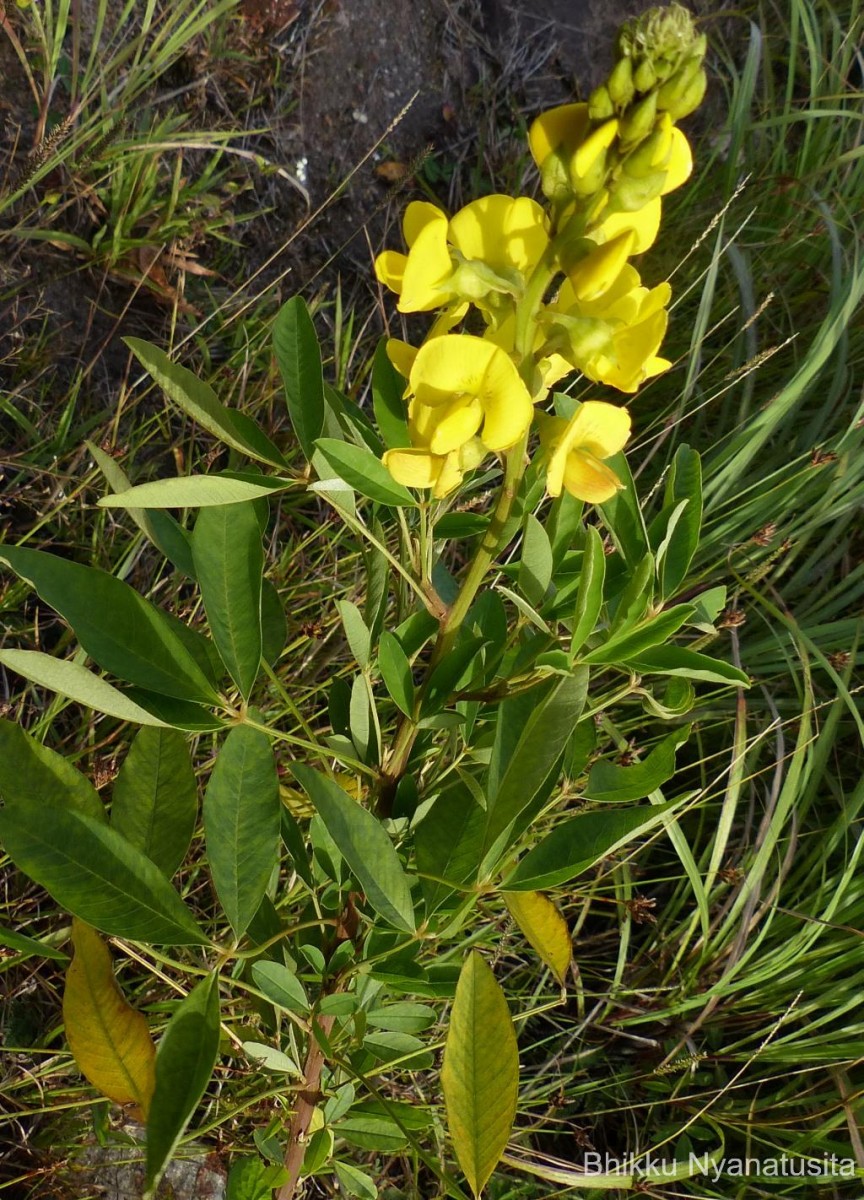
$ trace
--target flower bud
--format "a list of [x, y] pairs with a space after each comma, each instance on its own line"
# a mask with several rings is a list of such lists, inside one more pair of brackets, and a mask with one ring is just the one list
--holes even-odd
[[701, 69], [701, 58], [693, 57], [685, 61], [674, 74], [667, 79], [660, 87], [657, 94], [658, 109], [669, 111], [679, 104], [691, 82]]
[[620, 108], [626, 107], [632, 100], [635, 92], [633, 80], [633, 72], [632, 63], [629, 57], [620, 58], [611, 72], [606, 84], [609, 95], [614, 105]]
[[620, 133], [621, 141], [625, 143], [640, 141], [652, 132], [656, 118], [658, 103], [656, 92], [650, 92], [645, 98], [633, 106], [621, 120], [620, 125]]
[[588, 112], [591, 119], [595, 121], [604, 121], [614, 115], [615, 110], [607, 85], [600, 85], [591, 93], [588, 103]]
[[650, 59], [643, 59], [640, 63], [635, 72], [633, 78], [636, 91], [643, 93], [650, 91], [657, 84], [657, 74], [654, 66]]
[[624, 173], [639, 180], [665, 166], [671, 149], [672, 139], [671, 121], [666, 116], [664, 125], [656, 129], [629, 152], [624, 159], [622, 165]]
[[635, 212], [643, 208], [652, 200], [661, 195], [666, 179], [666, 171], [660, 170], [638, 177], [622, 174], [610, 190], [609, 212]]
[[667, 110], [674, 121], [679, 120], [694, 111], [701, 103], [704, 97], [707, 86], [707, 77], [705, 71], [700, 69], [690, 82], [681, 97], [672, 105]]

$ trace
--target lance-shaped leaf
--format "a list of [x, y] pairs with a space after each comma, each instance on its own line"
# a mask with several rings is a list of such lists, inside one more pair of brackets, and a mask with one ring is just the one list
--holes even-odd
[[570, 654], [574, 657], [594, 630], [603, 604], [603, 591], [606, 568], [606, 559], [602, 539], [594, 526], [587, 526], [586, 535], [571, 637]]
[[551, 543], [544, 527], [536, 517], [529, 513], [526, 517], [518, 579], [520, 588], [531, 605], [537, 608], [541, 606], [552, 578], [553, 566], [553, 557]]
[[174, 363], [163, 350], [138, 338], [128, 337], [123, 340], [163, 391], [179, 408], [227, 445], [255, 459], [277, 466], [285, 466], [285, 459], [268, 437], [244, 414], [233, 411], [222, 405], [212, 387], [186, 368]]
[[205, 1090], [214, 1070], [219, 1048], [220, 1018], [217, 975], [211, 975], [195, 987], [176, 1009], [160, 1042], [156, 1060], [155, 1085], [147, 1126], [146, 1169], [146, 1190], [144, 1200], [150, 1199]]
[[410, 437], [407, 424], [407, 406], [403, 396], [405, 382], [392, 365], [386, 351], [386, 339], [382, 339], [377, 346], [373, 361], [371, 385], [375, 419], [387, 448], [402, 448], [410, 445]]
[[197, 518], [192, 538], [192, 550], [196, 573], [214, 642], [226, 667], [243, 696], [247, 701], [259, 671], [262, 652], [262, 589], [264, 554], [256, 511], [252, 503], [202, 508]]
[[147, 943], [177, 945], [207, 944], [208, 940], [185, 904], [159, 869], [114, 830], [76, 810], [34, 799], [30, 804], [14, 803], [0, 810], [0, 841], [14, 864], [47, 890], [62, 907], [107, 934]]
[[662, 594], [667, 597], [674, 594], [684, 580], [698, 545], [703, 508], [701, 460], [697, 452], [683, 444], [678, 447], [666, 487], [663, 510], [651, 528], [652, 542], [662, 532], [662, 538], [656, 545], [657, 566]]
[[33, 586], [37, 593], [71, 625], [83, 649], [99, 666], [124, 680], [156, 692], [183, 699], [206, 702], [216, 700], [216, 691], [187, 645], [189, 637], [199, 637], [191, 631], [179, 632], [175, 621], [136, 592], [131, 586], [103, 570], [78, 564], [55, 555], [21, 547], [1, 547], [0, 560]]
[[221, 749], [205, 793], [203, 809], [206, 845], [214, 886], [233, 930], [238, 937], [244, 933], [261, 903], [271, 874], [278, 863], [280, 850], [281, 804], [278, 779], [272, 748], [267, 735], [246, 725], [238, 725], [232, 729]]
[[642, 674], [664, 674], [681, 676], [686, 678], [741, 687], [750, 687], [750, 679], [744, 672], [718, 659], [678, 646], [656, 646], [642, 652], [628, 664]]
[[146, 1120], [155, 1082], [155, 1049], [146, 1018], [127, 1003], [115, 980], [110, 952], [100, 935], [88, 925], [76, 919], [72, 923], [73, 960], [67, 971], [63, 1000], [63, 1016], [67, 1040], [74, 1059], [85, 1078], [99, 1091], [118, 1105], [135, 1104], [137, 1119]]
[[56, 658], [38, 651], [0, 650], [0, 662], [30, 681], [104, 714], [143, 725], [165, 726], [165, 722], [146, 710], [108, 682], [79, 664], [70, 660]]
[[[145, 535], [176, 568], [187, 576], [195, 578], [188, 532], [168, 513], [135, 509], [128, 509], [128, 514]], [[118, 494], [131, 489], [132, 483], [114, 458], [92, 442], [85, 441], [87, 447], [114, 493]]]
[[690, 725], [675, 730], [660, 741], [643, 760], [627, 766], [601, 761], [592, 766], [585, 790], [586, 798], [604, 802], [629, 802], [649, 796], [671, 778], [675, 771], [675, 758], [677, 749], [687, 741], [690, 733]]
[[17, 802], [35, 804], [47, 802], [75, 809], [99, 821], [106, 820], [102, 801], [90, 781], [65, 758], [39, 742], [19, 726], [7, 720], [0, 720], [0, 798], [9, 803]]
[[193, 475], [159, 480], [134, 486], [123, 492], [103, 497], [97, 502], [100, 507], [152, 509], [219, 506], [265, 497], [296, 486], [294, 480], [235, 472], [204, 475]]
[[556, 906], [547, 896], [539, 892], [511, 892], [504, 895], [505, 903], [510, 914], [540, 958], [551, 970], [560, 984], [564, 986], [572, 955], [572, 946], [569, 931], [566, 922]]
[[395, 481], [381, 461], [369, 449], [332, 439], [322, 438], [317, 440], [316, 447], [336, 476], [362, 495], [382, 504], [406, 507], [416, 507], [416, 502], [407, 488]]
[[389, 923], [397, 928], [413, 932], [415, 928], [414, 912], [408, 880], [392, 842], [378, 820], [355, 800], [351, 799], [336, 783], [305, 765], [293, 764], [291, 770], [314, 804], [332, 838], [362, 887], [370, 904]]
[[651, 807], [611, 808], [582, 814], [560, 824], [520, 861], [514, 872], [501, 885], [508, 891], [529, 891], [556, 886], [574, 879], [602, 859], [642, 834], [650, 831], [663, 823], [663, 814], [675, 805], [668, 804]]
[[499, 783], [488, 799], [487, 822], [484, 847], [487, 851], [499, 836], [533, 800], [548, 779], [563, 754], [569, 738], [581, 714], [587, 693], [588, 668], [580, 668], [571, 676], [565, 677], [551, 692], [543, 703], [536, 706], [523, 727]]
[[147, 856], [169, 879], [184, 859], [194, 832], [197, 816], [197, 785], [185, 737], [176, 730], [144, 727], [138, 732], [116, 778], [112, 798], [111, 825], [128, 843]]
[[694, 606], [689, 604], [676, 605], [635, 626], [613, 635], [602, 645], [580, 657], [582, 662], [589, 664], [627, 663], [647, 649], [664, 643], [692, 617], [695, 611]]
[[277, 363], [282, 377], [288, 411], [298, 440], [307, 460], [311, 459], [315, 442], [322, 432], [325, 414], [325, 406], [321, 356], [315, 329], [305, 301], [298, 295], [288, 300], [280, 309], [273, 323], [273, 342]]
[[410, 662], [399, 641], [392, 633], [385, 631], [381, 636], [379, 644], [378, 663], [386, 688], [397, 707], [408, 717], [413, 716], [414, 704], [414, 687]]
[[490, 968], [477, 951], [472, 951], [466, 959], [458, 982], [447, 1035], [442, 1072], [442, 1082], [449, 1130], [457, 1158], [475, 1197], [479, 1196], [501, 1157], [509, 1139], [517, 1109], [519, 1068], [516, 1036], [505, 997]]

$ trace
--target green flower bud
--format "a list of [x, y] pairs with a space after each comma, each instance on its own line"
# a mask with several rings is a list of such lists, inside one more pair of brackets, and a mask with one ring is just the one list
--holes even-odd
[[[703, 57], [705, 49], [704, 36], [697, 34], [692, 16], [688, 10], [680, 4], [674, 3], [668, 6], [651, 9], [623, 25], [619, 37], [619, 53], [641, 63], [644, 59], [654, 64], [664, 60], [668, 65], [668, 74], [673, 73], [684, 61], [692, 56]], [[658, 77], [663, 77], [658, 70]]]
[[629, 176], [637, 179], [644, 178], [664, 166], [669, 154], [670, 140], [670, 134], [657, 129], [653, 132], [626, 155], [622, 163], [623, 171]]
[[655, 68], [650, 59], [643, 59], [635, 71], [633, 78], [636, 91], [644, 93], [649, 91], [654, 88], [657, 82], [657, 74]]
[[679, 100], [667, 109], [673, 121], [677, 121], [693, 112], [701, 103], [707, 87], [707, 77], [704, 70], [700, 69], [690, 82]]
[[641, 177], [622, 174], [610, 190], [609, 212], [635, 212], [642, 208], [661, 193], [666, 180], [666, 172], [662, 170], [649, 173]]
[[626, 57], [619, 59], [609, 76], [606, 86], [610, 97], [614, 105], [622, 108], [627, 106], [634, 97], [633, 69], [631, 60]]
[[697, 57], [689, 58], [658, 90], [657, 95], [658, 108], [662, 111], [668, 111], [679, 104], [691, 82], [701, 69], [701, 59]]
[[633, 106], [621, 120], [619, 130], [620, 139], [624, 143], [640, 141], [647, 136], [653, 129], [657, 114], [658, 100], [656, 92], [650, 92], [645, 98]]
[[599, 152], [590, 166], [583, 175], [579, 175], [575, 168], [575, 162], [571, 166], [569, 178], [570, 187], [574, 195], [584, 198], [594, 195], [605, 183], [607, 172], [607, 153], [605, 149]]
[[607, 85], [600, 85], [591, 93], [588, 103], [588, 112], [591, 119], [595, 121], [605, 121], [614, 115], [615, 110]]

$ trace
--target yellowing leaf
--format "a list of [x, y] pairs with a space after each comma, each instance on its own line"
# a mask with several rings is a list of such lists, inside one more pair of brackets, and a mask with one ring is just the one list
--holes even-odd
[[553, 902], [540, 892], [511, 892], [505, 894], [504, 899], [510, 914], [541, 959], [552, 971], [559, 982], [564, 986], [572, 955], [572, 947], [569, 931], [566, 922]]
[[63, 1013], [68, 1043], [80, 1071], [94, 1087], [117, 1104], [134, 1104], [141, 1119], [146, 1118], [155, 1082], [155, 1050], [146, 1019], [126, 1002], [115, 981], [110, 952], [100, 935], [90, 926], [75, 918], [72, 927], [74, 958], [67, 972], [63, 1003]]
[[442, 1073], [442, 1082], [449, 1129], [458, 1161], [475, 1196], [479, 1195], [500, 1159], [509, 1138], [516, 1112], [519, 1068], [516, 1036], [506, 999], [491, 970], [479, 953], [473, 951], [464, 963], [457, 986], [446, 1043]]

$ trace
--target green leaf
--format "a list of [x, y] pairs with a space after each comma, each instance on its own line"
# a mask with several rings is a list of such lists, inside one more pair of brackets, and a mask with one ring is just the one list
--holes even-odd
[[553, 902], [541, 892], [514, 892], [504, 894], [504, 901], [511, 916], [541, 959], [552, 971], [559, 983], [563, 986], [570, 967], [572, 955], [572, 945], [569, 930], [563, 917]]
[[432, 913], [459, 887], [475, 879], [482, 856], [486, 814], [476, 801], [468, 785], [461, 784], [442, 793], [416, 829], [415, 846], [417, 864], [428, 913]]
[[541, 606], [551, 582], [553, 567], [553, 557], [551, 543], [543, 526], [535, 516], [529, 513], [526, 517], [518, 579], [520, 588], [530, 604], [537, 608]]
[[[194, 570], [188, 532], [170, 514], [133, 508], [128, 510], [130, 517], [157, 549], [180, 571], [194, 579]], [[86, 445], [115, 495], [128, 490], [133, 486], [125, 473], [113, 457], [92, 442], [86, 441]]]
[[690, 726], [683, 726], [667, 736], [641, 761], [629, 766], [601, 761], [592, 766], [585, 790], [585, 796], [596, 801], [622, 803], [644, 798], [652, 794], [674, 775], [676, 750], [689, 738]]
[[226, 667], [244, 698], [248, 700], [259, 671], [262, 654], [262, 627], [261, 618], [264, 554], [258, 520], [253, 503], [245, 503], [200, 509], [192, 535], [192, 549], [196, 572], [207, 617], [215, 644]]
[[465, 961], [457, 987], [448, 1030], [441, 1076], [449, 1130], [457, 1158], [475, 1197], [479, 1196], [503, 1154], [511, 1133], [517, 1109], [519, 1066], [516, 1036], [505, 997], [490, 968], [477, 951], [472, 951]]
[[278, 590], [269, 579], [265, 578], [262, 581], [261, 610], [262, 640], [262, 656], [265, 662], [271, 665], [275, 664], [281, 656], [287, 642], [287, 624], [285, 611]]
[[643, 558], [648, 548], [648, 539], [636, 489], [625, 455], [620, 453], [606, 460], [606, 465], [611, 468], [625, 486], [608, 501], [599, 506], [616, 546], [631, 570]]
[[233, 504], [284, 491], [296, 486], [295, 481], [274, 476], [246, 476], [236, 472], [231, 474], [221, 473], [170, 478], [137, 485], [122, 493], [101, 498], [97, 503], [102, 507], [153, 509], [215, 506]]
[[364, 496], [377, 502], [393, 506], [416, 507], [416, 502], [407, 488], [395, 481], [381, 461], [368, 449], [333, 439], [321, 438], [316, 443], [316, 447], [335, 474], [352, 488]]
[[270, 961], [260, 961], [253, 964], [252, 975], [256, 985], [267, 998], [277, 1007], [296, 1013], [305, 1014], [311, 1010], [303, 985], [296, 975], [282, 964]]
[[327, 829], [364, 891], [370, 904], [382, 918], [397, 928], [412, 932], [415, 928], [413, 906], [408, 882], [397, 853], [389, 837], [375, 817], [349, 796], [334, 782], [305, 765], [294, 763], [291, 770], [314, 804]]
[[294, 1060], [277, 1048], [264, 1043], [253, 1041], [247, 1041], [243, 1043], [243, 1051], [258, 1064], [260, 1069], [289, 1074], [302, 1078], [302, 1071]]
[[320, 349], [312, 320], [305, 302], [301, 297], [295, 296], [288, 300], [280, 309], [273, 323], [273, 345], [284, 388], [287, 406], [295, 432], [306, 459], [311, 459], [315, 442], [322, 432], [325, 412], [324, 390]]
[[586, 535], [571, 638], [570, 653], [574, 657], [594, 630], [599, 617], [603, 602], [606, 567], [606, 558], [602, 539], [595, 526], [587, 526]]
[[281, 467], [286, 465], [285, 459], [265, 434], [250, 420], [235, 420], [240, 415], [222, 405], [210, 385], [201, 380], [191, 371], [173, 362], [165, 352], [150, 343], [134, 337], [125, 337], [125, 342], [168, 398], [183, 411], [225, 444], [257, 460]]
[[664, 503], [663, 520], [664, 536], [657, 549], [657, 561], [662, 596], [672, 596], [685, 579], [691, 562], [698, 546], [703, 510], [701, 461], [699, 454], [683, 443], [678, 447], [667, 483]]
[[157, 721], [150, 721], [151, 724], [159, 723], [185, 731], [194, 732], [216, 731], [225, 727], [226, 721], [201, 705], [152, 692], [140, 688], [130, 687], [123, 694], [138, 704]]
[[99, 821], [105, 822], [106, 816], [101, 799], [90, 781], [64, 757], [42, 744], [15, 723], [0, 719], [0, 797], [8, 803], [40, 804], [46, 802], [72, 808]]
[[144, 1200], [150, 1200], [209, 1082], [218, 1056], [220, 1029], [218, 978], [214, 973], [197, 985], [176, 1009], [165, 1031], [157, 1051], [155, 1087], [147, 1127], [146, 1168], [146, 1189]]
[[144, 725], [162, 726], [166, 723], [154, 716], [103, 679], [73, 661], [61, 659], [36, 651], [0, 650], [0, 663], [34, 683], [98, 711], [122, 720]]
[[198, 804], [196, 780], [185, 737], [176, 730], [145, 727], [137, 733], [115, 781], [112, 800], [111, 826], [131, 845], [145, 855], [170, 879], [185, 857], [195, 830]]
[[353, 602], [346, 600], [337, 600], [336, 606], [343, 624], [349, 647], [360, 668], [365, 670], [369, 663], [371, 651], [371, 633], [359, 609]]
[[405, 389], [405, 381], [392, 365], [386, 351], [386, 339], [382, 338], [377, 347], [373, 360], [371, 384], [375, 421], [387, 448], [400, 448], [410, 446], [411, 442], [407, 422], [407, 406], [403, 396]]
[[694, 607], [688, 603], [673, 607], [640, 624], [610, 638], [602, 645], [580, 657], [581, 662], [591, 664], [627, 663], [648, 648], [664, 643], [694, 615]]
[[578, 721], [586, 700], [588, 681], [588, 668], [579, 668], [572, 676], [564, 678], [553, 689], [545, 701], [535, 706], [523, 729], [496, 790], [489, 795], [484, 850], [488, 850], [499, 836], [533, 800], [563, 754], [572, 730]]
[[23, 958], [36, 956], [62, 962], [68, 961], [69, 957], [65, 952], [45, 942], [28, 936], [16, 931], [0, 926], [0, 946], [13, 950]]
[[214, 887], [236, 936], [242, 936], [262, 900], [272, 871], [278, 863], [280, 850], [281, 804], [277, 772], [270, 742], [266, 734], [247, 725], [237, 725], [230, 731], [220, 751], [205, 793], [203, 809], [206, 846]]
[[229, 1170], [225, 1200], [271, 1200], [272, 1192], [283, 1184], [288, 1177], [288, 1172], [281, 1163], [266, 1163], [255, 1155], [233, 1159]]
[[351, 1164], [337, 1161], [333, 1164], [335, 1173], [344, 1192], [358, 1200], [375, 1200], [378, 1195], [378, 1190], [373, 1180], [367, 1174]]
[[687, 678], [716, 683], [747, 687], [751, 686], [748, 675], [724, 662], [691, 650], [676, 646], [662, 646], [643, 651], [628, 664], [642, 674], [658, 674], [679, 675]]
[[13, 803], [0, 810], [0, 837], [10, 858], [19, 868], [48, 891], [61, 906], [104, 933], [141, 942], [174, 945], [205, 945], [209, 941], [163, 873], [141, 852], [128, 844], [115, 830], [75, 810], [34, 798], [30, 804]]
[[58, 612], [72, 627], [83, 649], [99, 666], [122, 679], [150, 690], [183, 699], [207, 702], [216, 701], [216, 692], [168, 616], [141, 596], [129, 585], [107, 572], [75, 563], [55, 555], [19, 547], [2, 547], [0, 551], [0, 560], [31, 585], [43, 600]]
[[501, 887], [508, 891], [533, 891], [552, 887], [568, 882], [582, 874], [602, 859], [642, 834], [662, 824], [664, 814], [675, 805], [668, 804], [651, 807], [619, 808], [584, 813], [560, 824], [520, 861], [514, 872], [504, 882]]
[[413, 1034], [421, 1033], [435, 1024], [437, 1017], [435, 1010], [427, 1005], [410, 1002], [398, 1002], [368, 1011], [366, 1015], [368, 1024], [374, 1028], [390, 1031]]
[[397, 638], [391, 633], [385, 631], [380, 637], [378, 656], [378, 663], [387, 691], [401, 712], [410, 718], [414, 712], [414, 687], [410, 662]]

